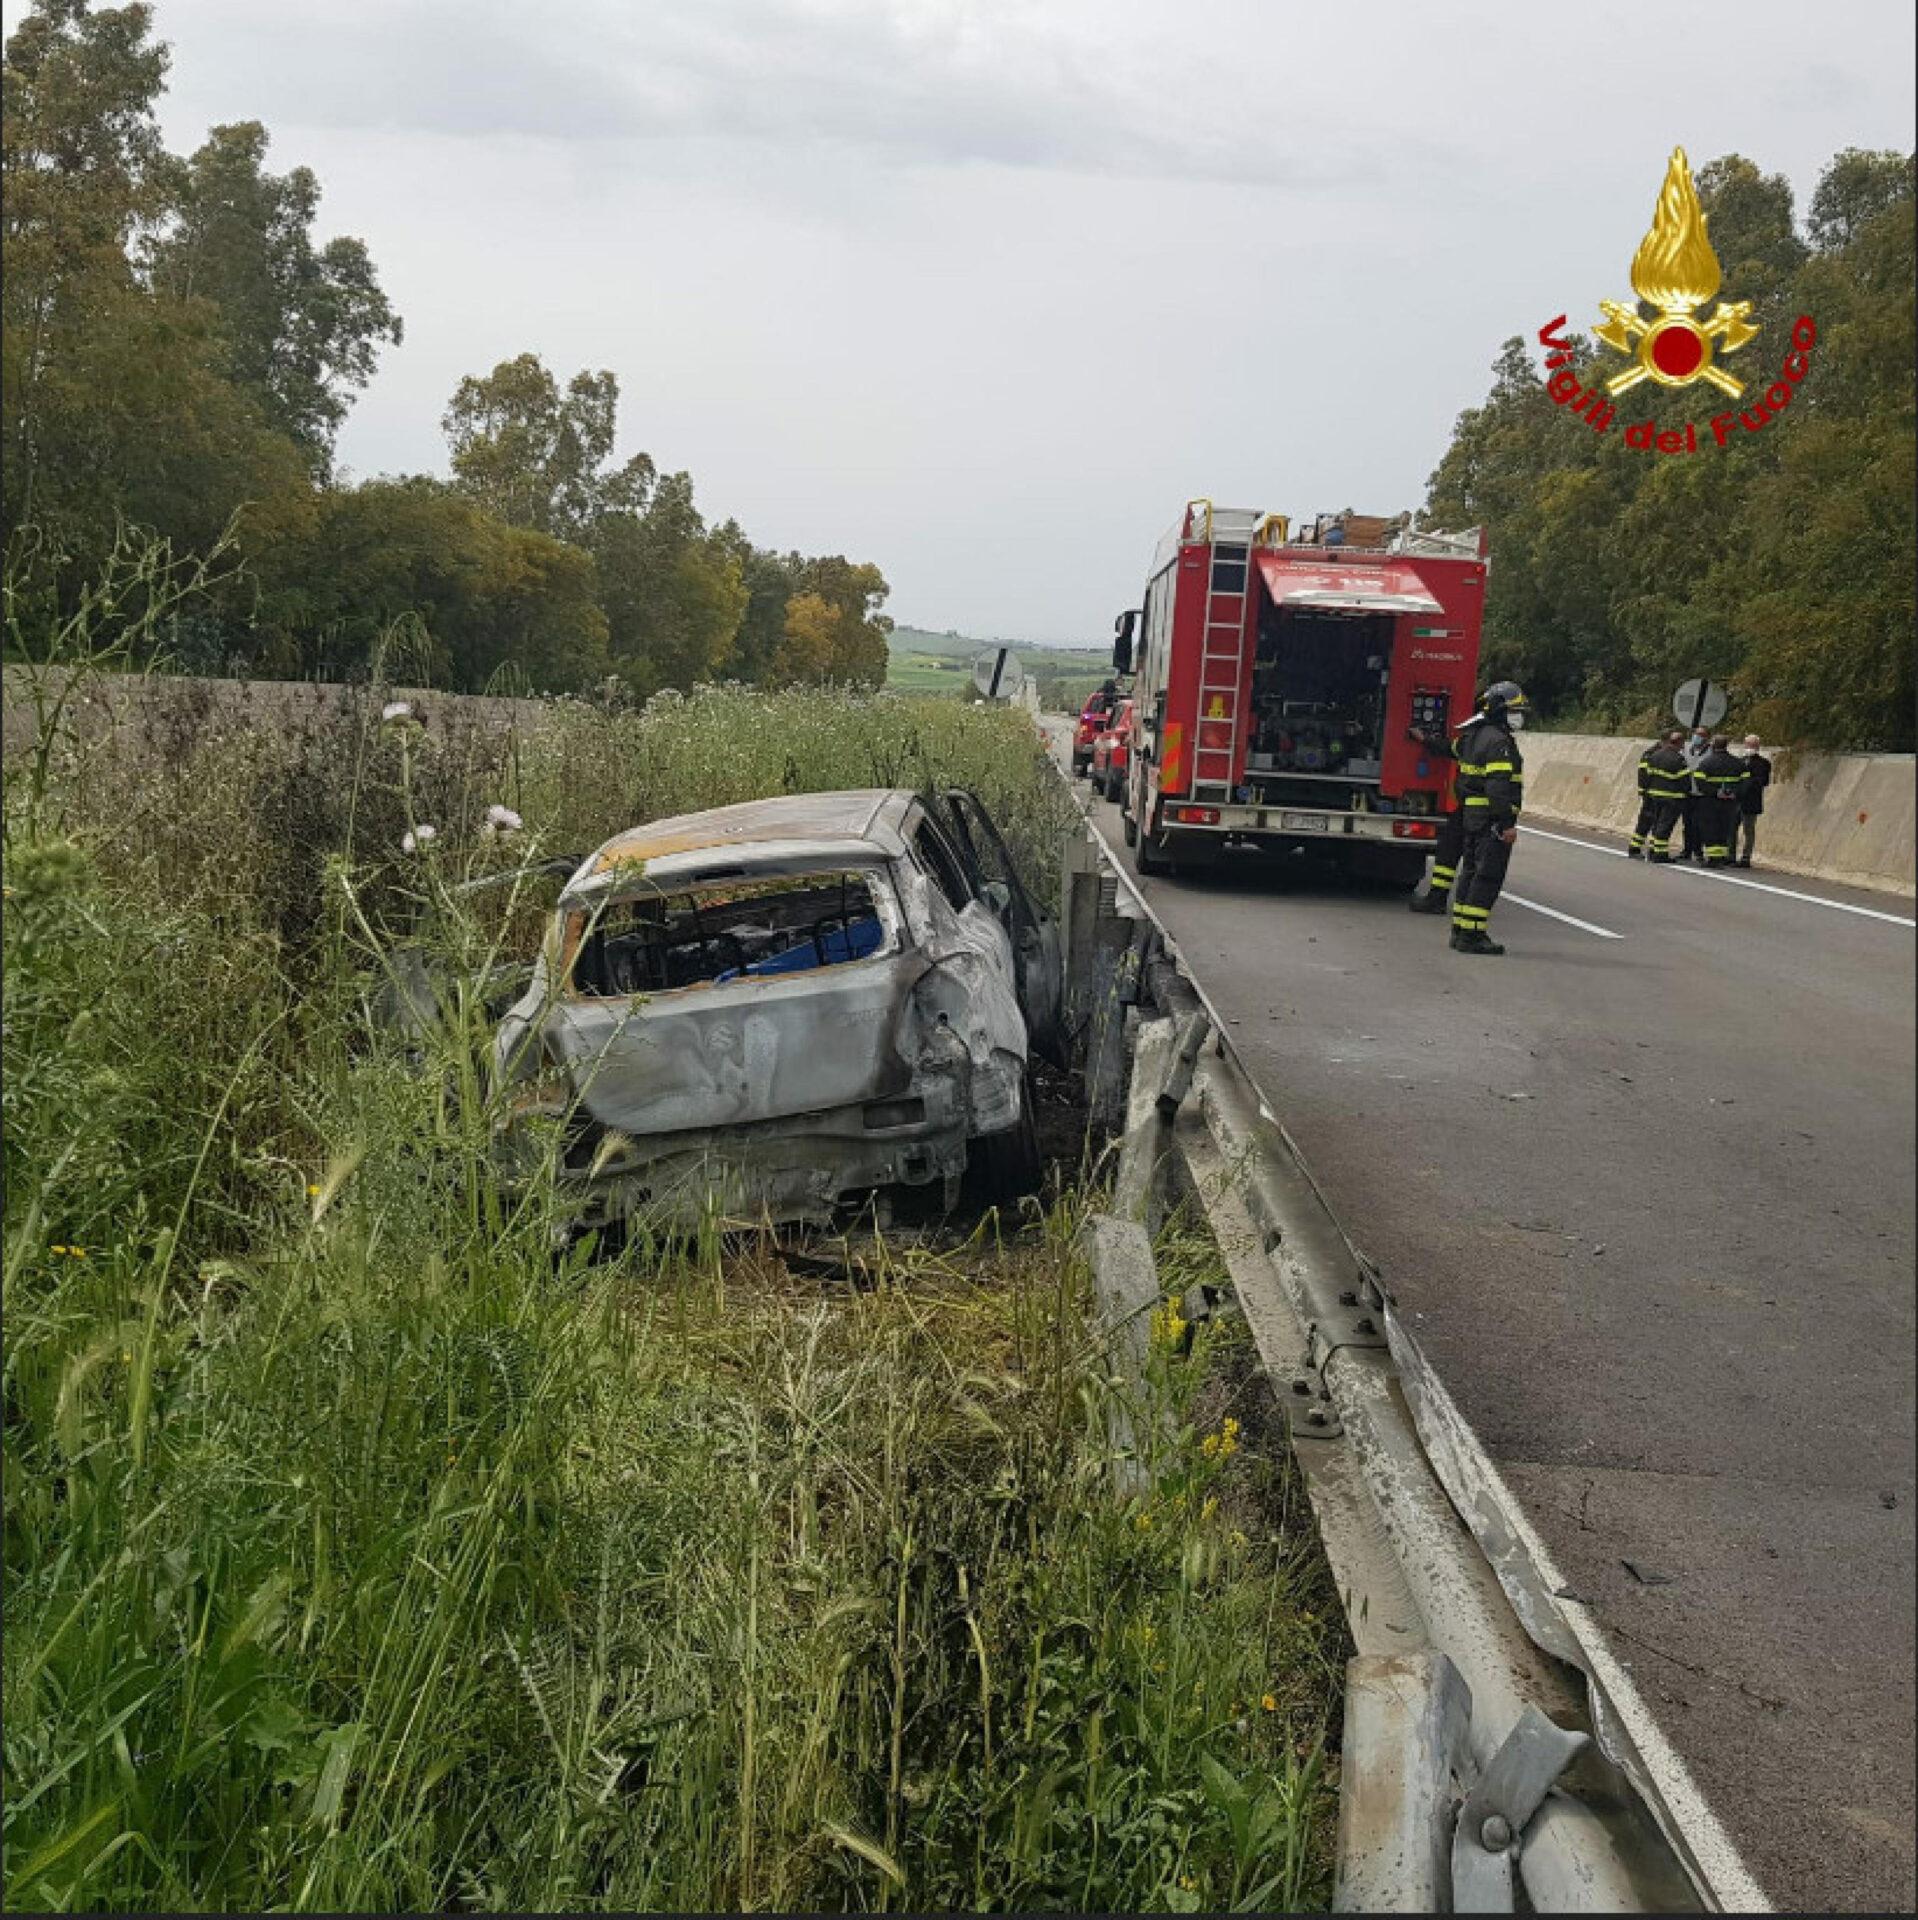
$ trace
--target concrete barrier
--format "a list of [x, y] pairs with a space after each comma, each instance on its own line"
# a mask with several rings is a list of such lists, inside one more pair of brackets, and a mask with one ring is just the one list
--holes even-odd
[[[1803, 753], [1788, 763], [1782, 753], [1773, 753], [1775, 772], [1758, 828], [1756, 861], [1766, 868], [1909, 896], [1918, 891], [1913, 849], [1918, 842], [1918, 762], [1912, 755]], [[1522, 735], [1528, 815], [1621, 834], [1629, 833], [1637, 812], [1636, 769], [1648, 740], [1538, 732]]]
[[[204, 731], [291, 727], [379, 700], [406, 699], [430, 725], [438, 717], [464, 727], [533, 727], [547, 707], [542, 701], [409, 688], [373, 688], [360, 684], [295, 681], [256, 681], [163, 674], [95, 675], [66, 716], [66, 724], [88, 739], [116, 729], [161, 755], [185, 752]], [[0, 724], [0, 753], [9, 758], [33, 745], [36, 722], [29, 670], [9, 663], [4, 670], [4, 717]]]

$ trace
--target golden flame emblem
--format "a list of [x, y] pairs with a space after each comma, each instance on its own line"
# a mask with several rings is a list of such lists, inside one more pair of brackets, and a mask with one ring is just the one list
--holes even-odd
[[1704, 378], [1732, 397], [1742, 394], [1744, 384], [1715, 364], [1715, 354], [1731, 354], [1754, 338], [1760, 329], [1749, 323], [1752, 302], [1719, 303], [1702, 323], [1693, 313], [1720, 290], [1722, 274], [1683, 148], [1673, 150], [1650, 229], [1634, 255], [1630, 278], [1640, 301], [1658, 310], [1656, 318], [1647, 322], [1635, 306], [1613, 301], [1600, 302], [1605, 321], [1594, 330], [1598, 340], [1635, 359], [1636, 364], [1607, 381], [1608, 391], [1616, 395], [1648, 378], [1666, 386], [1682, 387]]

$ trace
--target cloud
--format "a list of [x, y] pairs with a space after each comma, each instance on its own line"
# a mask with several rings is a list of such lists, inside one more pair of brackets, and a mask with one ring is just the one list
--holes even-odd
[[838, 152], [891, 168], [983, 165], [1115, 176], [1311, 189], [1382, 182], [1386, 172], [1373, 141], [1292, 101], [1282, 114], [1254, 94], [1232, 97], [1230, 64], [1179, 40], [1091, 31], [1060, 9], [900, 0], [702, 0], [691, 6], [593, 4], [556, 12], [422, 0], [401, 7], [348, 0], [322, 11], [265, 10], [234, 0], [178, 0], [161, 16], [218, 28], [226, 66], [281, 77], [286, 95], [259, 108], [271, 121], [320, 128], [423, 132], [463, 139], [531, 138], [562, 142], [724, 143], [762, 150]]

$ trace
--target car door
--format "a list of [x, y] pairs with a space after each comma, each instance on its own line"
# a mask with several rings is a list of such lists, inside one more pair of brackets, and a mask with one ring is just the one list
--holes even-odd
[[953, 839], [974, 886], [1004, 926], [1013, 949], [1016, 984], [1032, 1043], [1048, 1060], [1064, 1065], [1066, 1056], [1062, 1016], [1062, 952], [1057, 924], [1037, 906], [1021, 879], [1009, 850], [982, 803], [969, 790], [951, 789], [943, 793], [944, 811]]

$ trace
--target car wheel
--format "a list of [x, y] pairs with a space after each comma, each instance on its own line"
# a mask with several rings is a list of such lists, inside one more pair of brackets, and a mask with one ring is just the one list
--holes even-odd
[[1019, 1120], [1012, 1126], [992, 1134], [974, 1137], [968, 1148], [968, 1176], [978, 1205], [1012, 1205], [1025, 1196], [1037, 1192], [1043, 1181], [1043, 1169], [1036, 1134], [1032, 1077], [1029, 1070], [1022, 1081]]
[[1133, 847], [1135, 868], [1140, 875], [1146, 877], [1171, 873], [1174, 865], [1165, 836], [1142, 830], [1134, 830]]
[[1129, 847], [1136, 847], [1138, 839], [1138, 827], [1136, 819], [1130, 811], [1122, 807], [1121, 822], [1123, 842]]

